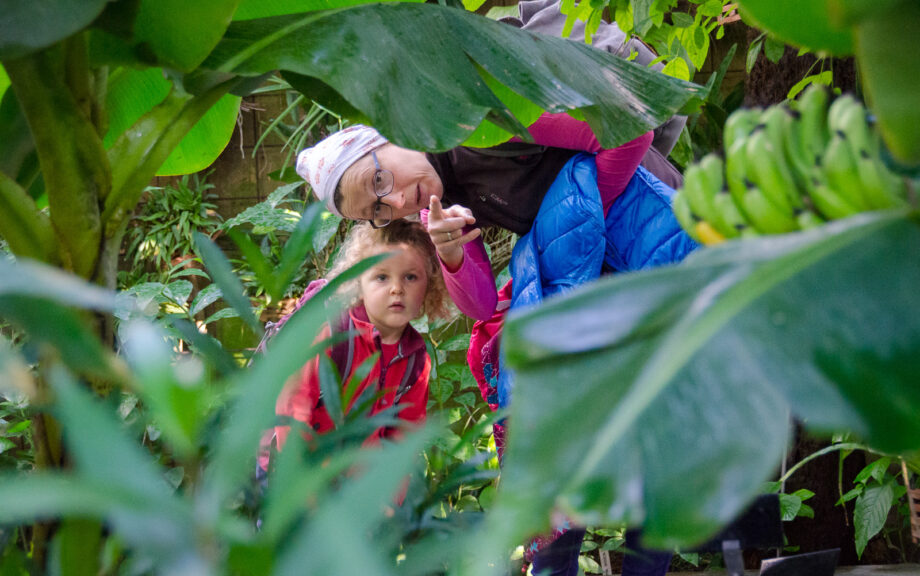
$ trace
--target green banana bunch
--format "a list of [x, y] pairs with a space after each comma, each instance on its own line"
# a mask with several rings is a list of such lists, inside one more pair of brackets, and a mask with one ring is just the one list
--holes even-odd
[[797, 101], [764, 109], [740, 109], [729, 116], [724, 126], [725, 161], [711, 153], [685, 170], [683, 188], [673, 197], [673, 208], [679, 222], [692, 238], [705, 244], [714, 244], [727, 239], [765, 234], [778, 234], [819, 227], [828, 220], [844, 218], [862, 211], [898, 207], [907, 205], [907, 182], [890, 172], [881, 159], [881, 138], [869, 121], [866, 109], [853, 96], [841, 96], [829, 104], [829, 90], [813, 85], [803, 92]]

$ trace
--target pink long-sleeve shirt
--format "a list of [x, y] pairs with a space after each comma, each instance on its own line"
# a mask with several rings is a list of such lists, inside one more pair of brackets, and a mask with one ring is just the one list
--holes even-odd
[[[588, 124], [563, 113], [555, 114], [545, 113], [528, 129], [536, 144], [551, 147], [582, 151], [595, 154], [598, 185], [605, 214], [619, 195], [624, 191], [652, 141], [653, 133], [649, 132], [614, 149], [603, 149]], [[481, 238], [464, 245], [464, 258], [459, 268], [452, 270], [441, 261], [441, 266], [447, 289], [456, 306], [466, 315], [479, 320], [488, 320], [496, 309], [498, 296], [490, 261]], [[427, 209], [421, 213], [423, 223], [427, 226]]]

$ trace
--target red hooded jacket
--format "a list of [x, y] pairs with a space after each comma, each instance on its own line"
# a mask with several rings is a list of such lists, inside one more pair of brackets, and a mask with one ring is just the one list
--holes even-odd
[[[397, 417], [407, 422], [420, 423], [425, 421], [429, 387], [428, 382], [431, 364], [423, 339], [411, 325], [407, 326], [397, 344], [391, 349], [381, 345], [379, 333], [369, 320], [362, 304], [349, 310], [337, 332], [356, 331], [357, 335], [332, 347], [327, 353], [344, 375], [343, 382], [347, 383], [358, 366], [375, 353], [381, 352], [380, 358], [355, 391], [345, 409], [347, 414], [354, 403], [369, 386], [374, 386], [376, 391], [384, 391], [369, 413], [375, 414], [395, 404], [401, 406]], [[289, 416], [304, 423], [321, 435], [332, 428], [333, 422], [322, 403], [318, 375], [319, 357], [305, 365], [296, 383], [287, 385], [276, 403], [276, 414]], [[278, 426], [273, 430], [277, 448], [281, 449], [290, 430], [290, 426]], [[393, 431], [387, 428], [380, 428], [368, 439], [368, 443], [376, 443], [381, 438], [390, 436]], [[328, 322], [319, 335], [320, 340], [328, 338], [332, 334]]]

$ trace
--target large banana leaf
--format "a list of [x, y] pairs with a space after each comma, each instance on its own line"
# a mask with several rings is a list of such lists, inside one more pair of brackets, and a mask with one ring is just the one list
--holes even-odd
[[[249, 20], [273, 16], [286, 15], [318, 10], [325, 10], [370, 3], [378, 0], [241, 0], [233, 16], [233, 20]], [[410, 2], [420, 2], [425, 0], [399, 0]]]
[[520, 506], [558, 506], [597, 522], [609, 519], [644, 525], [648, 544], [668, 546], [698, 542], [732, 519], [768, 480], [779, 463], [792, 416], [818, 432], [847, 431], [881, 451], [899, 453], [920, 450], [920, 289], [920, 216], [899, 212], [865, 214], [806, 233], [736, 242], [702, 250], [678, 266], [608, 278], [522, 314], [511, 314], [503, 338], [509, 364], [516, 370], [509, 443], [502, 490], [534, 496]]
[[539, 36], [460, 10], [424, 4], [373, 4], [344, 9], [234, 22], [202, 67], [252, 77], [274, 68], [322, 81], [397, 144], [423, 150], [446, 150], [463, 142], [485, 118], [509, 132], [521, 132], [522, 126], [486, 84], [480, 68], [522, 97], [551, 112], [581, 109], [605, 146], [614, 147], [663, 122], [695, 97], [702, 97], [703, 88], [671, 78], [585, 45], [553, 37]]
[[27, 1], [4, 2], [0, 11], [0, 60], [20, 57], [58, 42], [85, 27], [98, 17], [110, 0], [31, 0]]
[[142, 0], [140, 4], [134, 30], [135, 42], [156, 53], [157, 61], [165, 66], [189, 72], [200, 64], [220, 39], [229, 24], [240, 0], [198, 0], [194, 2], [183, 0]]

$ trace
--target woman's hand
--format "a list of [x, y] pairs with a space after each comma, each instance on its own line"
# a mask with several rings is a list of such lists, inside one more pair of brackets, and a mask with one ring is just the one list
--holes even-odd
[[464, 233], [462, 228], [475, 224], [475, 219], [468, 208], [458, 205], [453, 205], [445, 209], [441, 205], [439, 198], [432, 196], [430, 199], [428, 221], [428, 232], [442, 262], [454, 271], [463, 264], [463, 246], [481, 236], [481, 230], [476, 228]]

